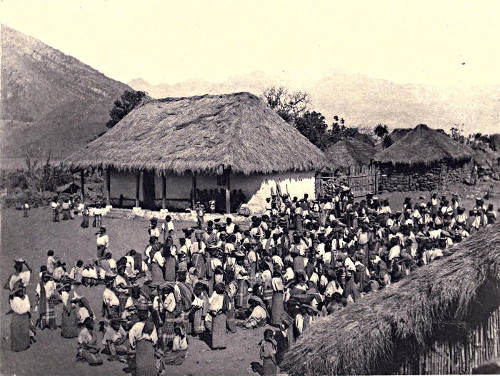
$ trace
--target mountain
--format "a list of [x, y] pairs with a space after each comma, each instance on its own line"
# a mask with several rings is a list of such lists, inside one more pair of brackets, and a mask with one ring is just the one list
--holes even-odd
[[130, 81], [129, 85], [137, 90], [143, 90], [157, 98], [206, 94], [219, 94], [231, 92], [250, 91], [259, 96], [266, 87], [277, 85], [308, 92], [311, 98], [311, 108], [324, 114], [330, 124], [334, 115], [342, 116], [348, 125], [372, 128], [379, 123], [387, 124], [390, 128], [413, 128], [420, 123], [424, 123], [432, 127], [448, 129], [456, 124], [460, 125], [464, 124], [464, 132], [495, 133], [500, 129], [500, 86], [464, 87], [439, 87], [420, 85], [405, 85], [361, 75], [341, 73], [334, 73], [320, 80], [306, 83], [298, 86], [286, 81], [271, 77], [261, 72], [230, 78], [224, 82], [216, 83], [204, 81], [190, 81], [171, 84], [163, 84], [153, 85], [140, 78]]
[[130, 90], [129, 86], [109, 78], [86, 64], [53, 48], [34, 38], [25, 35], [2, 24], [1, 29], [1, 91], [0, 112], [2, 152], [2, 158], [22, 157], [28, 147], [34, 156], [41, 156], [50, 151], [54, 158], [61, 158], [76, 149], [84, 145], [106, 129], [105, 125], [114, 101], [126, 90]]

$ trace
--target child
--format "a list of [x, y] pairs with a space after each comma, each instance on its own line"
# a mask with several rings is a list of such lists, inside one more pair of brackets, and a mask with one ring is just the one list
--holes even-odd
[[162, 224], [162, 231], [164, 235], [164, 240], [165, 240], [167, 235], [170, 234], [170, 231], [174, 231], [175, 230], [173, 222], [171, 216], [167, 215], [165, 219], [165, 223]]
[[49, 250], [47, 253], [47, 271], [52, 274], [54, 272], [56, 265], [56, 259], [54, 255], [54, 251], [53, 250]]
[[59, 222], [59, 207], [58, 198], [55, 196], [51, 202], [50, 207], [51, 205], [52, 212], [53, 222]]
[[276, 375], [277, 371], [276, 358], [276, 353], [277, 345], [274, 339], [274, 332], [270, 329], [266, 329], [264, 332], [264, 340], [260, 342], [260, 357], [263, 362], [262, 376], [267, 376]]
[[204, 213], [205, 209], [203, 204], [202, 204], [198, 201], [195, 207], [196, 212], [197, 216], [197, 225], [199, 229], [203, 229], [202, 228], [204, 221]]
[[28, 213], [30, 209], [30, 204], [29, 206], [28, 202], [24, 202], [23, 207], [23, 217], [28, 217], [29, 215]]

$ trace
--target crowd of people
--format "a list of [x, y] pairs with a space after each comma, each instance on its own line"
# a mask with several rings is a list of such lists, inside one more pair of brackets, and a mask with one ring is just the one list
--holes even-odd
[[[347, 187], [336, 187], [334, 195], [314, 200], [273, 193], [268, 199], [265, 214], [251, 217], [249, 225], [235, 224], [230, 216], [205, 222], [200, 215], [196, 226], [182, 229], [183, 236], [177, 236], [173, 220], [168, 216], [163, 222], [153, 217], [145, 237], [145, 251], [129, 250], [121, 258], [111, 252], [109, 235], [99, 220], [95, 260], [85, 263], [80, 259], [70, 268], [49, 249], [46, 264], [41, 267], [33, 309], [25, 292], [30, 281], [31, 269], [23, 259], [15, 260], [14, 270], [5, 287], [10, 290], [12, 350], [23, 351], [36, 341], [35, 332], [40, 329], [60, 330], [64, 338], [78, 338], [78, 359], [92, 365], [102, 364], [103, 354], [110, 360], [125, 362], [129, 371], [138, 376], [162, 374], [168, 365], [181, 365], [186, 357], [190, 337], [197, 336], [206, 341], [213, 350], [234, 346], [230, 336], [237, 331], [268, 326], [259, 345], [263, 375], [275, 374], [288, 349], [308, 328], [317, 317], [332, 315], [347, 304], [354, 304], [366, 294], [383, 288], [402, 279], [416, 268], [453, 252], [452, 246], [476, 231], [495, 222], [496, 214], [493, 206], [478, 198], [473, 209], [467, 212], [454, 194], [451, 198], [434, 194], [427, 202], [422, 196], [416, 203], [407, 197], [400, 211], [394, 211], [387, 201], [371, 195], [357, 202]], [[91, 307], [82, 287], [92, 287], [104, 284], [101, 307]], [[53, 309], [60, 303], [63, 307], [59, 326]], [[88, 227], [89, 214], [82, 206], [83, 227]], [[97, 322], [95, 309], [101, 309], [103, 321]]]

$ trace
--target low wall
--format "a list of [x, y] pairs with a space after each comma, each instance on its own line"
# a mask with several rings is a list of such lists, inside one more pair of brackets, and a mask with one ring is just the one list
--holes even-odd
[[470, 178], [470, 167], [468, 163], [449, 164], [442, 163], [429, 166], [415, 166], [411, 167], [405, 166], [380, 166], [381, 173], [378, 180], [379, 191], [386, 191], [390, 192], [399, 191], [430, 191], [446, 187], [446, 185], [451, 183], [462, 182]]

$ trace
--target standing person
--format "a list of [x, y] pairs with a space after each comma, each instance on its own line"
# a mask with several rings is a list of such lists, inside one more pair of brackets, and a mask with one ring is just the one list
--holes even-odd
[[78, 336], [78, 318], [77, 314], [78, 310], [77, 304], [78, 300], [73, 289], [72, 288], [70, 283], [66, 283], [63, 287], [61, 294], [63, 304], [63, 308], [61, 320], [61, 336], [65, 338], [74, 338]]
[[89, 226], [89, 220], [90, 214], [88, 206], [85, 202], [83, 205], [82, 212], [82, 220], [81, 227], [84, 228], [88, 228]]
[[46, 328], [52, 329], [52, 330], [57, 328], [56, 320], [54, 310], [55, 302], [59, 294], [56, 289], [56, 285], [51, 276], [49, 272], [42, 272], [41, 280], [37, 286], [36, 291], [38, 301], [39, 321], [39, 325], [42, 330]]
[[171, 282], [175, 282], [178, 265], [177, 261], [172, 253], [171, 247], [165, 244], [163, 250], [163, 256], [165, 261], [164, 266], [164, 277], [165, 281]]
[[207, 296], [207, 287], [203, 283], [199, 282], [193, 287], [194, 298], [192, 302], [190, 316], [190, 320], [192, 323], [192, 334], [199, 335], [205, 331], [204, 319], [209, 307], [209, 300]]
[[150, 225], [148, 229], [148, 233], [150, 238], [155, 239], [153, 240], [158, 241], [160, 236], [160, 229], [157, 225], [157, 219], [156, 217], [152, 217], [150, 221]]
[[279, 330], [275, 332], [274, 337], [277, 345], [276, 352], [276, 362], [278, 366], [280, 365], [283, 360], [285, 355], [288, 351], [290, 346], [288, 338], [288, 329], [289, 323], [284, 320], [280, 325]]
[[58, 197], [56, 196], [54, 196], [52, 200], [50, 205], [52, 210], [52, 221], [55, 222], [59, 222], [59, 208]]
[[264, 332], [264, 339], [260, 343], [260, 357], [263, 362], [263, 367], [262, 376], [271, 376], [276, 375], [277, 371], [276, 359], [277, 345], [274, 339], [274, 332], [270, 329], [266, 329]]
[[150, 266], [152, 278], [152, 284], [159, 285], [164, 282], [164, 276], [163, 272], [165, 261], [165, 259], [160, 248], [162, 243], [155, 243], [151, 252], [152, 257]]
[[69, 220], [70, 218], [70, 203], [69, 198], [67, 198], [63, 200], [61, 208], [62, 218], [62, 220]]
[[284, 307], [283, 298], [284, 288], [282, 279], [281, 274], [279, 270], [275, 270], [273, 273], [272, 283], [273, 293], [272, 297], [271, 318], [271, 324], [278, 327], [281, 323], [282, 316], [284, 312]]
[[25, 288], [20, 280], [18, 281], [15, 288], [10, 295], [9, 301], [12, 312], [10, 329], [11, 335], [11, 349], [16, 352], [23, 351], [29, 347], [31, 343], [31, 318], [29, 297], [25, 293]]
[[203, 227], [204, 222], [205, 208], [203, 204], [202, 204], [198, 201], [196, 204], [195, 209], [197, 216], [197, 225], [199, 229], [202, 229]]
[[129, 340], [131, 349], [135, 351], [135, 357], [129, 360], [129, 368], [134, 376], [156, 376], [157, 374], [155, 354], [154, 348], [158, 340], [157, 330], [152, 319], [149, 315], [149, 309], [148, 305], [142, 304], [138, 306], [138, 316], [140, 321], [133, 325], [129, 332]]
[[210, 333], [211, 341], [211, 349], [222, 349], [226, 347], [225, 343], [226, 329], [227, 324], [226, 321], [226, 313], [229, 307], [229, 299], [225, 292], [225, 287], [223, 283], [220, 283], [215, 286], [215, 290], [212, 294], [209, 300], [209, 310], [205, 320], [206, 328]]
[[106, 228], [101, 226], [99, 232], [95, 234], [97, 237], [96, 241], [97, 247], [97, 259], [102, 259], [106, 251], [109, 246], [109, 237], [106, 232]]
[[29, 217], [29, 213], [30, 207], [29, 203], [26, 200], [23, 205], [23, 217]]

